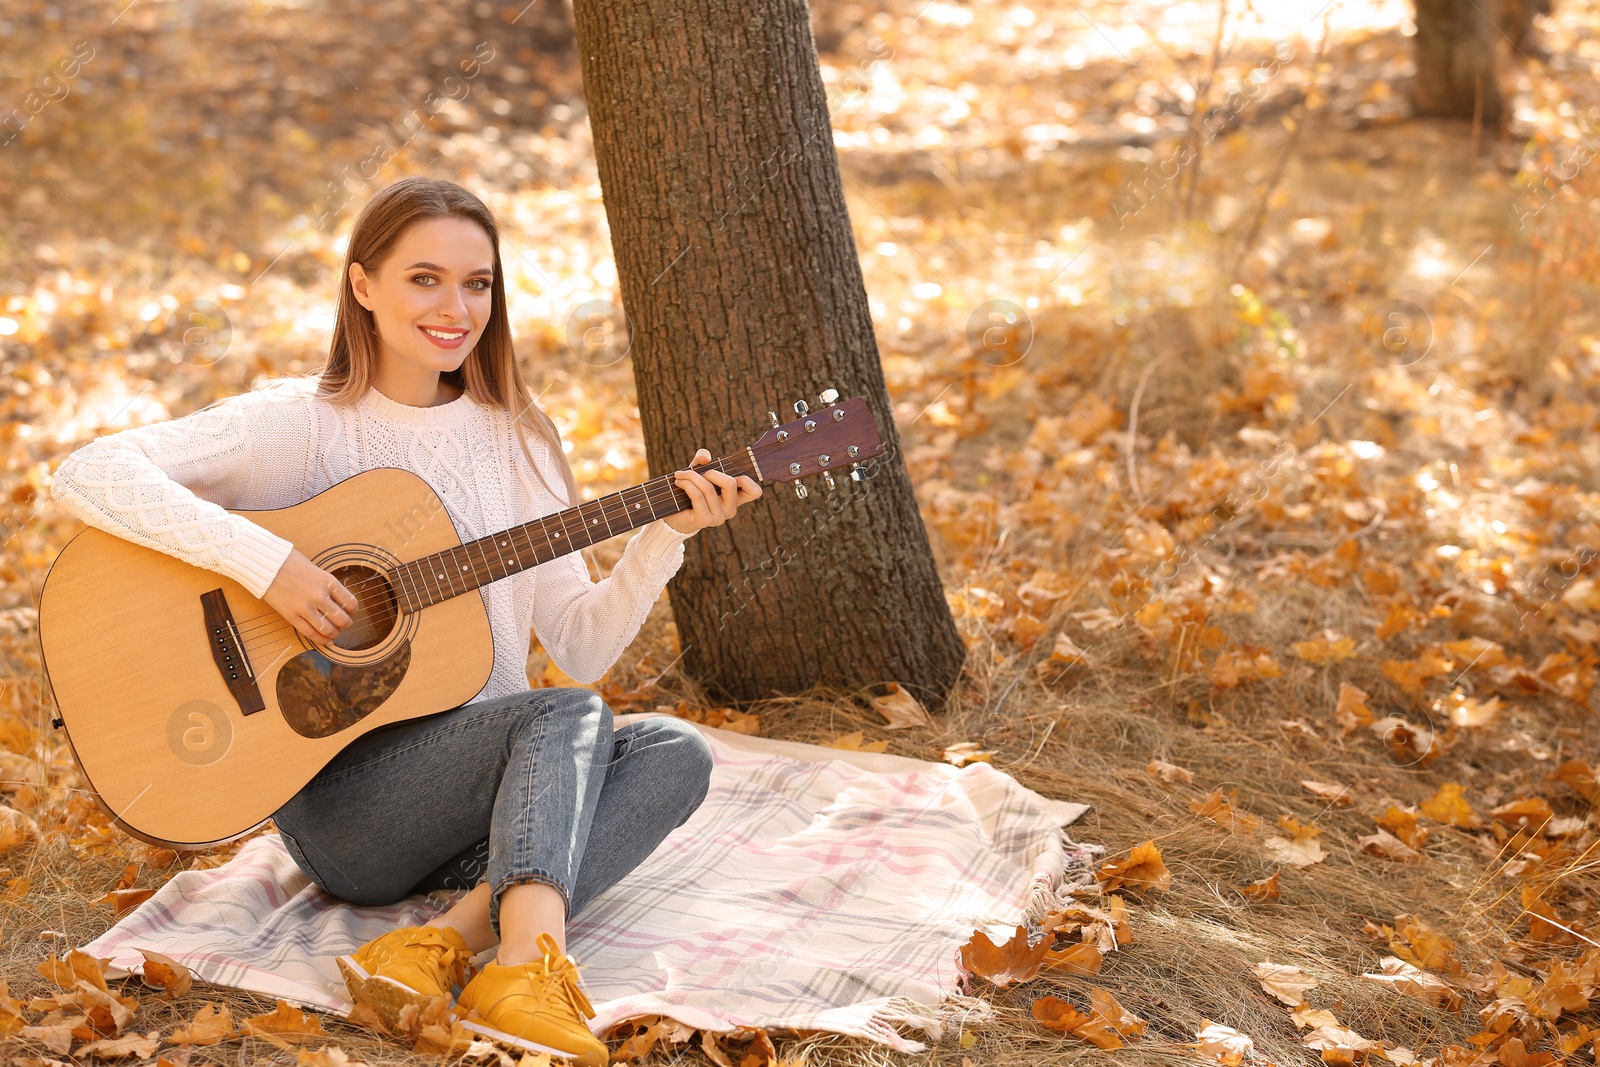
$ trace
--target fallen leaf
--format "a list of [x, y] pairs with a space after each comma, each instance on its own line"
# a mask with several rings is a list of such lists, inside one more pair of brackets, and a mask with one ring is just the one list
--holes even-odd
[[1151, 759], [1146, 767], [1146, 771], [1151, 775], [1159, 778], [1168, 783], [1173, 783], [1177, 781], [1192, 782], [1194, 777], [1193, 772], [1185, 768], [1159, 760]]
[[1355, 654], [1356, 640], [1352, 637], [1339, 635], [1331, 631], [1326, 631], [1324, 636], [1316, 639], [1292, 643], [1291, 649], [1299, 659], [1321, 664], [1329, 664], [1351, 658]]
[[1390, 716], [1369, 724], [1369, 729], [1388, 746], [1394, 759], [1408, 765], [1431, 762], [1441, 751], [1431, 727], [1415, 725], [1398, 716]]
[[240, 1022], [241, 1032], [270, 1038], [275, 1037], [287, 1042], [303, 1042], [315, 1037], [328, 1037], [317, 1017], [287, 1003], [279, 997], [274, 1012], [246, 1018]]
[[82, 1017], [74, 1017], [57, 1024], [24, 1025], [7, 1033], [14, 1033], [24, 1038], [38, 1041], [55, 1053], [63, 1055], [69, 1051], [74, 1040], [74, 1029], [83, 1022]]
[[1534, 833], [1540, 832], [1554, 819], [1554, 814], [1548, 803], [1540, 797], [1515, 800], [1498, 806], [1492, 809], [1491, 814], [1494, 820], [1515, 830], [1524, 830]]
[[1091, 1015], [1104, 1019], [1108, 1025], [1124, 1036], [1140, 1036], [1145, 1032], [1147, 1024], [1144, 1020], [1126, 1010], [1109, 991], [1096, 987], [1091, 987]]
[[139, 949], [147, 961], [143, 969], [143, 981], [147, 984], [162, 987], [166, 999], [184, 995], [190, 989], [192, 978], [188, 968], [167, 956], [149, 950]]
[[37, 839], [39, 832], [37, 823], [28, 815], [9, 806], [0, 805], [0, 854], [28, 840]]
[[122, 996], [96, 986], [90, 980], [80, 978], [77, 982], [78, 1005], [86, 1014], [88, 1023], [98, 1034], [108, 1036], [117, 1034], [129, 1023], [140, 1005], [136, 997]]
[[1486, 670], [1504, 664], [1507, 660], [1504, 648], [1498, 643], [1480, 637], [1473, 637], [1462, 640], [1443, 643], [1443, 649], [1458, 660], [1466, 664], [1461, 670]]
[[1071, 583], [1066, 576], [1053, 571], [1040, 569], [1035, 571], [1033, 577], [1017, 588], [1017, 597], [1028, 610], [1036, 612], [1047, 609], [1056, 601], [1067, 595], [1071, 588]]
[[1385, 621], [1377, 628], [1376, 634], [1380, 640], [1385, 640], [1406, 629], [1416, 622], [1421, 621], [1422, 617], [1416, 609], [1399, 598], [1390, 601]]
[[165, 1039], [174, 1044], [197, 1045], [212, 1045], [234, 1035], [235, 1031], [230, 1009], [223, 1003], [206, 1003], [186, 1026], [176, 1027]]
[[159, 1045], [158, 1031], [152, 1030], [145, 1034], [132, 1033], [113, 1038], [108, 1038], [87, 1043], [78, 1049], [76, 1055], [107, 1059], [136, 1056], [142, 1059], [150, 1056]]
[[1196, 1050], [1203, 1056], [1227, 1067], [1235, 1067], [1255, 1048], [1252, 1038], [1230, 1027], [1203, 1018], [1197, 1036]]
[[887, 729], [899, 729], [915, 727], [933, 727], [932, 723], [921, 703], [898, 682], [887, 682], [888, 691], [885, 695], [873, 697], [871, 703], [884, 717]]
[[1389, 832], [1380, 829], [1376, 834], [1358, 837], [1357, 842], [1362, 851], [1372, 855], [1388, 858], [1400, 862], [1420, 862], [1424, 859], [1423, 855], [1410, 847]]
[[1494, 722], [1502, 708], [1500, 699], [1492, 696], [1482, 701], [1457, 689], [1435, 701], [1433, 707], [1435, 713], [1458, 727], [1476, 728], [1490, 725]]
[[1435, 1007], [1440, 1007], [1452, 1012], [1461, 1010], [1463, 1002], [1461, 995], [1448, 984], [1435, 975], [1401, 959], [1391, 956], [1380, 961], [1380, 973], [1365, 973], [1359, 977], [1377, 984], [1383, 985], [1421, 1000]]
[[1324, 1062], [1332, 1067], [1347, 1067], [1366, 1058], [1368, 1053], [1375, 1051], [1382, 1055], [1382, 1044], [1368, 1040], [1355, 1031], [1331, 1025], [1318, 1027], [1306, 1035], [1301, 1041], [1306, 1047], [1319, 1051]]
[[1531, 884], [1523, 884], [1521, 891], [1523, 908], [1529, 919], [1529, 929], [1528, 940], [1543, 944], [1561, 940], [1569, 940], [1567, 924], [1563, 923], [1551, 904], [1544, 897], [1540, 888]]
[[1385, 659], [1381, 665], [1382, 673], [1409, 695], [1416, 697], [1422, 694], [1428, 680], [1450, 672], [1453, 666], [1453, 662], [1437, 650], [1426, 649], [1416, 660], [1402, 660]]
[[1429, 836], [1429, 831], [1417, 825], [1417, 815], [1390, 805], [1382, 816], [1375, 820], [1380, 827], [1392, 833], [1409, 847], [1420, 850]]
[[759, 736], [759, 715], [741, 712], [731, 709], [725, 709], [723, 722], [719, 725], [722, 729], [751, 736]]
[[1600, 795], [1600, 783], [1596, 779], [1592, 769], [1581, 760], [1569, 759], [1561, 764], [1556, 771], [1549, 776], [1549, 780], [1563, 782], [1573, 789], [1581, 797], [1592, 802]]
[[1284, 815], [1278, 819], [1278, 826], [1290, 833], [1290, 837], [1273, 836], [1266, 839], [1264, 843], [1274, 854], [1278, 860], [1291, 866], [1303, 868], [1323, 861], [1327, 857], [1318, 840], [1322, 830], [1314, 825], [1302, 824], [1292, 816]]
[[388, 1034], [389, 1031], [376, 1011], [369, 1005], [357, 1003], [351, 1009], [344, 1018], [347, 1023], [382, 1034]]
[[1189, 806], [1192, 812], [1210, 819], [1231, 833], [1251, 832], [1261, 824], [1259, 817], [1239, 811], [1237, 807], [1238, 800], [1236, 788], [1225, 796], [1220, 786], [1204, 799], [1190, 802]]
[[864, 731], [856, 731], [840, 736], [832, 741], [823, 743], [821, 747], [826, 747], [851, 751], [884, 752], [889, 744], [887, 739], [868, 743], [864, 742]]
[[[348, 1053], [339, 1046], [325, 1045], [314, 1052], [304, 1048], [297, 1049], [296, 1067], [370, 1067], [364, 1061], [351, 1059]], [[541, 1058], [548, 1061], [548, 1054], [541, 1054]]]
[[1451, 938], [1408, 914], [1396, 915], [1393, 933], [1405, 941], [1404, 947], [1390, 937], [1390, 946], [1396, 956], [1428, 969], [1458, 975], [1462, 972], [1461, 964], [1454, 954], [1454, 946]]
[[992, 751], [980, 749], [977, 742], [963, 742], [946, 747], [943, 752], [943, 760], [959, 767], [965, 767], [968, 763], [977, 762], [992, 763]]
[[1341, 683], [1335, 713], [1335, 719], [1338, 726], [1341, 740], [1358, 729], [1369, 725], [1376, 719], [1365, 702], [1370, 698], [1368, 693], [1348, 683]]
[[113, 890], [96, 899], [95, 904], [112, 904], [115, 918], [119, 918], [153, 896], [156, 891], [152, 888], [126, 889]]
[[86, 980], [102, 991], [106, 991], [107, 987], [103, 966], [111, 961], [111, 957], [96, 958], [72, 948], [65, 956], [59, 959], [51, 958], [37, 965], [37, 971], [48, 981], [67, 990], [75, 988], [79, 980]]
[[[1239, 889], [1240, 893], [1248, 900], [1256, 901], [1275, 900], [1280, 899], [1280, 892], [1278, 886], [1280, 872], [1274, 872], [1270, 877], [1253, 882]], [[1269, 839], [1268, 844], [1274, 839]]]
[[1440, 787], [1435, 796], [1420, 805], [1420, 813], [1431, 820], [1465, 829], [1480, 829], [1484, 825], [1482, 820], [1464, 799], [1464, 787], [1456, 783], [1446, 783]]
[[1299, 785], [1315, 796], [1336, 806], [1343, 807], [1353, 806], [1354, 801], [1354, 795], [1348, 787], [1311, 780], [1300, 780]]
[[1291, 1012], [1291, 1018], [1297, 1028], [1315, 1028], [1327, 1026], [1337, 1027], [1339, 1022], [1332, 1012], [1325, 1009], [1316, 1009], [1302, 1004]]
[[960, 952], [962, 963], [969, 972], [984, 978], [999, 988], [1030, 980], [1037, 975], [1051, 946], [1052, 937], [1044, 937], [1035, 945], [1029, 946], [1026, 926], [1018, 926], [1011, 939], [1002, 945], [995, 945], [984, 932], [978, 930]]
[[1086, 667], [1092, 666], [1092, 662], [1087, 652], [1076, 645], [1074, 641], [1065, 633], [1058, 633], [1050, 656], [1046, 662], [1053, 664], [1061, 664], [1072, 665], [1081, 664]]
[[1138, 889], [1153, 889], [1164, 890], [1170, 887], [1172, 877], [1153, 841], [1149, 840], [1133, 848], [1128, 857], [1120, 860], [1113, 860], [1103, 865], [1097, 873], [1103, 891], [1110, 892], [1123, 887]]
[[1258, 982], [1265, 992], [1291, 1008], [1299, 1006], [1303, 1002], [1305, 992], [1320, 985], [1319, 980], [1306, 974], [1297, 966], [1260, 962], [1253, 969]]
[[1060, 951], [1052, 950], [1046, 953], [1043, 961], [1052, 967], [1070, 974], [1093, 975], [1100, 973], [1103, 963], [1103, 954], [1095, 943], [1084, 942]]
[[1123, 1043], [1117, 1030], [1105, 1018], [1080, 1012], [1070, 1004], [1054, 996], [1045, 996], [1035, 1000], [1031, 1007], [1032, 1014], [1038, 1022], [1049, 1028], [1076, 1036], [1102, 1049], [1112, 1050], [1123, 1048]]
[[1270, 653], [1254, 646], [1220, 652], [1215, 661], [1207, 670], [1207, 675], [1213, 685], [1223, 689], [1231, 689], [1248, 682], [1281, 677], [1283, 672]]

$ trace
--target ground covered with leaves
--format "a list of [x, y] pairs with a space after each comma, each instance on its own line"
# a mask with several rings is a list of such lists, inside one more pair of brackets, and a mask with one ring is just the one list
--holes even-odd
[[[1600, 104], [1594, 24], [1576, 3], [1537, 24], [1548, 59], [1516, 63], [1509, 134], [1410, 120], [1407, 4], [1272, 5], [893, 3], [882, 9], [818, 0], [813, 13], [856, 236], [906, 456], [969, 661], [949, 706], [924, 720], [900, 699], [820, 692], [720, 709], [674, 668], [679, 653], [665, 599], [601, 688], [618, 711], [664, 709], [744, 732], [959, 762], [984, 758], [1044, 794], [1094, 805], [1072, 833], [1106, 848], [1100, 891], [1002, 946], [977, 938], [963, 954], [975, 1007], [919, 1058], [831, 1035], [703, 1035], [644, 1019], [613, 1034], [619, 1060], [764, 1064], [1152, 1062], [1543, 1065], [1592, 1058], [1600, 1021], [1594, 691], [1600, 621], [1600, 347], [1595, 290], [1600, 234], [1590, 156]], [[50, 720], [33, 610], [48, 563], [77, 525], [47, 501], [48, 471], [91, 436], [187, 412], [269, 373], [315, 366], [324, 353], [344, 229], [369, 192], [405, 172], [447, 173], [482, 191], [505, 225], [517, 344], [589, 492], [605, 493], [646, 475], [628, 363], [568, 328], [576, 309], [618, 297], [575, 61], [562, 19], [515, 5], [50, 5], [22, 0], [0, 15], [5, 97], [27, 113], [0, 146], [0, 360], [4, 360], [0, 624], [0, 1024], [6, 1056], [25, 1061], [512, 1062], [425, 1014], [399, 1035], [186, 980], [182, 967], [156, 959], [145, 979], [108, 984], [95, 961], [67, 955], [181, 869], [225, 862], [238, 844], [184, 857], [127, 839], [100, 816]], [[535, 683], [568, 684], [537, 647], [528, 666]]]

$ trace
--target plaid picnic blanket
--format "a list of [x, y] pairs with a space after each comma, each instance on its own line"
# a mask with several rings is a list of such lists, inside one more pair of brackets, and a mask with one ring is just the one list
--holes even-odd
[[[1004, 937], [1027, 917], [1038, 918], [1072, 888], [1089, 884], [1096, 846], [1077, 846], [1063, 831], [1087, 806], [1046, 799], [984, 762], [960, 768], [885, 754], [856, 752], [754, 737], [702, 726], [715, 755], [710, 791], [702, 806], [640, 865], [569, 924], [568, 944], [598, 1015], [590, 1024], [600, 1035], [627, 1018], [659, 1013], [696, 1028], [721, 1032], [740, 1027], [820, 1029], [864, 1037], [906, 1053], [927, 1047], [896, 1030], [898, 1022], [939, 1037], [939, 1006], [958, 993], [959, 949], [977, 928]], [[82, 950], [110, 962], [109, 976], [140, 971], [143, 947], [181, 960], [203, 981], [251, 990], [344, 1016], [352, 1007], [333, 959], [394, 927], [425, 922], [465, 892], [420, 894], [384, 908], [347, 905], [319, 889], [295, 866], [276, 833], [247, 839], [233, 859], [216, 868], [183, 872]], [[617, 715], [618, 726], [643, 716]]]

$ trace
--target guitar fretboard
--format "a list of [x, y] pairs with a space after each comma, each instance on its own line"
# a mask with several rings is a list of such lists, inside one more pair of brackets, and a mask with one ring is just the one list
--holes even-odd
[[[400, 598], [402, 611], [414, 612], [675, 513], [693, 509], [690, 497], [678, 487], [668, 474], [456, 547], [399, 565], [387, 575]], [[713, 469], [735, 476], [757, 474], [749, 454], [738, 454], [692, 468], [700, 472]]]

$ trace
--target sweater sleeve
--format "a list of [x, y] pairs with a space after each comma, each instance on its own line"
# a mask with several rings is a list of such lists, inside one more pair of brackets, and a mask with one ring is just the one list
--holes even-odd
[[257, 598], [265, 594], [294, 545], [243, 516], [230, 513], [247, 489], [253, 465], [278, 459], [259, 455], [250, 426], [250, 410], [263, 399], [249, 393], [225, 399], [184, 417], [101, 436], [73, 451], [56, 469], [50, 481], [50, 495], [70, 513], [91, 526], [236, 580]]
[[581, 553], [571, 553], [535, 567], [534, 625], [537, 636], [554, 663], [575, 680], [586, 684], [602, 678], [632, 641], [667, 582], [680, 567], [684, 556], [683, 542], [693, 535], [678, 533], [662, 519], [647, 524], [629, 542], [608, 577], [593, 583]]

